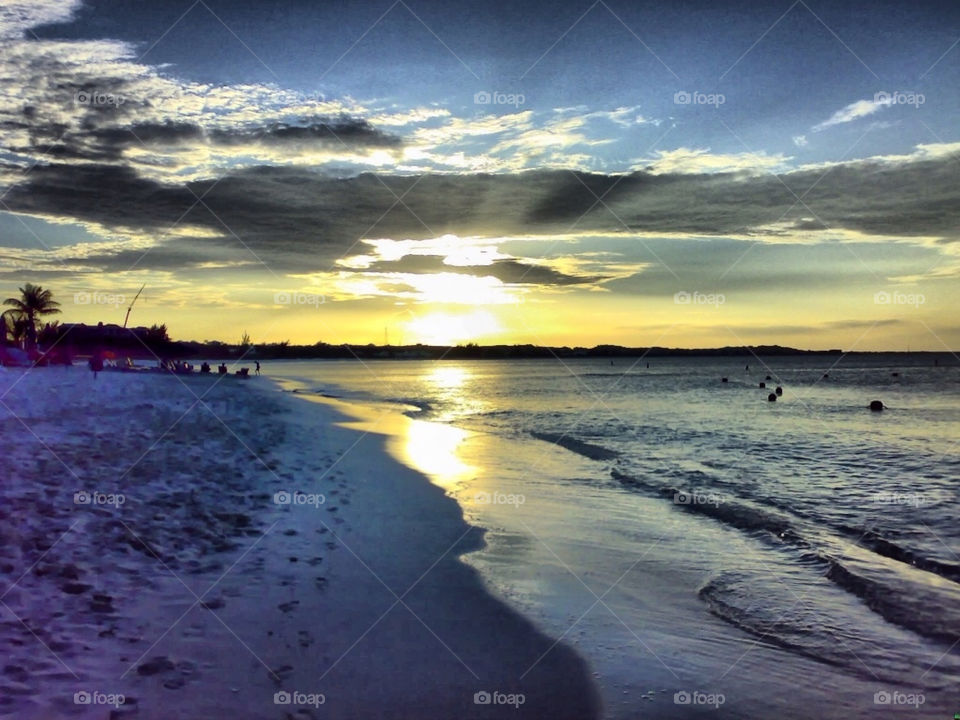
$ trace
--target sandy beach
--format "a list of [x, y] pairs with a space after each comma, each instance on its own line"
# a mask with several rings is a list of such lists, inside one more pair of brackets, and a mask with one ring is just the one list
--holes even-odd
[[488, 592], [476, 571], [457, 558], [483, 545], [482, 530], [467, 524], [456, 502], [423, 476], [393, 461], [384, 449], [384, 437], [344, 427], [337, 409], [284, 393], [268, 380], [113, 372], [99, 375], [75, 368], [0, 371], [0, 422], [6, 442], [0, 458], [2, 574], [0, 640], [4, 655], [0, 716], [15, 718], [87, 717], [92, 718], [423, 718], [515, 716], [587, 718], [598, 716], [599, 704], [586, 664], [566, 646], [546, 636]]

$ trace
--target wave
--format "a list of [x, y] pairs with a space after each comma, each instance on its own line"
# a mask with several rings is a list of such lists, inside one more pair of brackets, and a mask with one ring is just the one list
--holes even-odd
[[289, 391], [294, 394], [312, 394], [333, 399], [342, 399], [343, 395], [337, 395], [329, 392], [323, 389], [309, 388], [305, 388], [301, 389], [297, 388]]
[[585, 442], [564, 434], [533, 431], [529, 432], [535, 438], [558, 445], [592, 460], [610, 460], [619, 457], [620, 453], [602, 446]]
[[938, 576], [923, 579], [922, 574], [931, 574], [900, 563], [900, 567], [873, 562], [871, 558], [859, 558], [850, 554], [840, 558], [824, 553], [819, 555], [829, 566], [826, 577], [839, 586], [860, 598], [872, 610], [890, 622], [927, 637], [949, 643], [960, 642], [960, 586], [952, 582], [940, 580]]
[[432, 412], [434, 407], [431, 403], [420, 398], [396, 397], [387, 398], [387, 402], [408, 406], [412, 409], [403, 411], [405, 415], [412, 416], [422, 417]]
[[[749, 531], [765, 531], [779, 538], [790, 538], [801, 541], [788, 515], [767, 508], [763, 508], [742, 500], [734, 500], [730, 496], [696, 487], [654, 484], [613, 469], [610, 475], [622, 484], [629, 486], [642, 486], [655, 491], [658, 495], [672, 500], [681, 509], [710, 516], [734, 527]], [[695, 473], [699, 477], [707, 478], [705, 473]]]
[[698, 591], [698, 595], [707, 605], [712, 613], [723, 620], [747, 632], [775, 645], [798, 651], [832, 665], [844, 666], [853, 665], [848, 658], [831, 651], [843, 647], [838, 643], [820, 642], [813, 633], [811, 623], [798, 619], [789, 609], [785, 612], [770, 607], [770, 603], [757, 603], [752, 600], [755, 595], [755, 580], [746, 574], [730, 572], [721, 574], [708, 580]]
[[897, 683], [906, 675], [924, 674], [928, 686], [951, 687], [959, 667], [955, 658], [945, 656], [935, 648], [925, 647], [905, 631], [891, 631], [883, 627], [883, 620], [867, 621], [861, 626], [852, 626], [846, 621], [841, 601], [818, 595], [802, 596], [803, 602], [774, 578], [759, 578], [745, 572], [729, 571], [713, 576], [698, 591], [698, 595], [707, 605], [712, 614], [765, 642], [794, 651], [828, 664], [841, 667], [866, 679]]
[[[787, 545], [799, 551], [801, 559], [812, 561], [824, 569], [824, 577], [861, 600], [873, 611], [890, 622], [932, 639], [949, 642], [960, 641], [960, 586], [951, 577], [957, 569], [946, 563], [921, 558], [874, 533], [861, 534], [856, 544], [791, 514], [760, 506], [745, 500], [701, 489], [661, 484], [641, 479], [613, 469], [610, 475], [625, 486], [650, 490], [673, 501], [679, 509], [708, 516], [727, 525], [752, 533], [779, 546]], [[729, 615], [721, 606], [717, 613], [725, 617]]]
[[856, 537], [859, 543], [869, 547], [873, 552], [886, 557], [938, 575], [944, 578], [960, 583], [960, 565], [929, 558], [901, 546], [880, 535], [875, 531], [841, 525], [837, 529], [852, 537]]

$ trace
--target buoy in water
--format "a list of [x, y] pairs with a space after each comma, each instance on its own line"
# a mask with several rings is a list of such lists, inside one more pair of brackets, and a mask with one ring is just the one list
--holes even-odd
[[869, 407], [871, 411], [882, 411], [885, 407], [881, 400], [872, 400]]
[[781, 386], [777, 386], [775, 390], [775, 393], [779, 396], [781, 396], [783, 394], [783, 390]]
[[894, 377], [899, 377], [900, 372], [893, 372], [890, 374]]
[[766, 375], [765, 380], [772, 380], [772, 376], [768, 375]]
[[722, 377], [721, 380], [721, 382], [726, 383], [728, 382], [728, 378], [726, 377]]
[[824, 373], [822, 376], [822, 378], [829, 378], [829, 373]]
[[760, 382], [759, 385], [760, 388], [764, 388], [766, 387], [766, 383], [764, 382]]
[[770, 393], [767, 398], [769, 402], [775, 402], [777, 399], [777, 395], [774, 393]]

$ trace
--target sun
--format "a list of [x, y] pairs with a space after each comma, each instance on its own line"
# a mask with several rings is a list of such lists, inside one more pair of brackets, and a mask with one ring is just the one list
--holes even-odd
[[405, 334], [407, 341], [432, 345], [455, 345], [459, 343], [473, 342], [500, 332], [502, 328], [495, 316], [487, 310], [474, 310], [466, 313], [434, 312], [412, 319], [405, 324]]

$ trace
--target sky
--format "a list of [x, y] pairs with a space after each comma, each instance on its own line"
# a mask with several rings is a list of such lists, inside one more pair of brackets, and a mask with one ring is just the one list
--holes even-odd
[[854, 350], [960, 350], [960, 3], [923, 1], [563, 2], [294, 2], [87, 0], [0, 0], [0, 297], [12, 296], [25, 281], [49, 287], [63, 304], [62, 322], [120, 322], [140, 286], [130, 325], [165, 324], [178, 339], [302, 343], [513, 343], [695, 347], [759, 344]]

